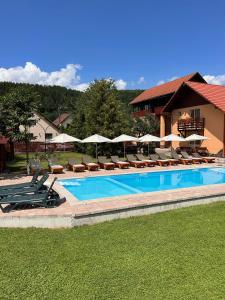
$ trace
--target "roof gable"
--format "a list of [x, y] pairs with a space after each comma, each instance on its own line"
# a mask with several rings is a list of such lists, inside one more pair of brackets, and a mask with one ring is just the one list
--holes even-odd
[[182, 93], [184, 87], [188, 87], [201, 96], [207, 101], [212, 104], [225, 113], [225, 86], [219, 85], [215, 85], [204, 83], [200, 83], [187, 81], [180, 88], [173, 96], [166, 106], [164, 107], [163, 111], [168, 111], [170, 107], [176, 100], [178, 95]]
[[138, 103], [158, 97], [170, 94], [172, 94], [177, 91], [182, 84], [187, 81], [194, 81], [206, 83], [206, 82], [202, 76], [197, 72], [184, 76], [174, 80], [151, 88], [145, 91], [139, 95], [133, 100], [129, 104], [134, 104]]
[[70, 115], [69, 113], [63, 113], [53, 121], [53, 124], [56, 126], [58, 126], [64, 122]]

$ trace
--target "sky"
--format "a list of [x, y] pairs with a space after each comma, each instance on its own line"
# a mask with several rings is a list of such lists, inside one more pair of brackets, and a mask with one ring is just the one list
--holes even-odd
[[200, 72], [206, 79], [210, 83], [225, 85], [225, 0], [111, 0], [6, 0], [0, 0], [0, 81], [6, 81], [36, 83], [47, 85], [59, 85], [74, 89], [84, 90], [94, 79], [113, 78], [119, 89], [144, 89], [196, 71]]

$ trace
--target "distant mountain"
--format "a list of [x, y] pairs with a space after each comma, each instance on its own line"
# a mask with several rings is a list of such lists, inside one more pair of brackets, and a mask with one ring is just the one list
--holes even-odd
[[[76, 90], [68, 89], [64, 87], [56, 86], [44, 86], [35, 84], [35, 85], [28, 84], [22, 83], [0, 82], [0, 96], [10, 92], [13, 88], [22, 86], [31, 88], [35, 90], [40, 96], [41, 100], [41, 104], [39, 110], [39, 112], [45, 116], [45, 117], [51, 121], [55, 120], [61, 113], [66, 112], [71, 112], [76, 106], [76, 102], [78, 98], [82, 92]], [[124, 105], [129, 113], [130, 108], [129, 102], [142, 92], [142, 90], [117, 90], [118, 97]]]

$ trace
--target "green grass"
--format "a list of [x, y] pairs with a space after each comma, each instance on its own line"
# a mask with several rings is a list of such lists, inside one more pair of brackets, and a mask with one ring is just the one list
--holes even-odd
[[[22, 154], [16, 154], [15, 159], [7, 164], [7, 168], [12, 172], [17, 172], [26, 170], [26, 154], [24, 153], [20, 153]], [[54, 156], [56, 156], [60, 164], [64, 166], [67, 164], [69, 158], [74, 158], [81, 159], [82, 155], [82, 154], [74, 152], [56, 152], [55, 151]], [[48, 166], [47, 161], [44, 159], [41, 160], [41, 166], [42, 164], [43, 168], [47, 168]], [[33, 156], [34, 158], [36, 153], [30, 153], [29, 157], [32, 158]], [[38, 154], [39, 156], [42, 155], [43, 157], [44, 153], [40, 153]]]
[[120, 299], [225, 299], [225, 203], [220, 203], [194, 207], [147, 216], [114, 221], [91, 226], [72, 229], [49, 230], [39, 229], [0, 229], [0, 239], [1, 267], [0, 278], [1, 284], [0, 299]]

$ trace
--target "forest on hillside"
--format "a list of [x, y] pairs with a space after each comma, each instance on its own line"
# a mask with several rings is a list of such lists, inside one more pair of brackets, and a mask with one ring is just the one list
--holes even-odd
[[[43, 114], [48, 120], [52, 121], [58, 117], [60, 113], [66, 112], [70, 112], [75, 110], [79, 98], [83, 93], [80, 91], [64, 88], [66, 87], [54, 86], [49, 86], [35, 85], [22, 83], [0, 82], [0, 96], [3, 96], [11, 91], [15, 88], [26, 87], [36, 92], [40, 97], [39, 113]], [[142, 92], [142, 90], [117, 90], [118, 98], [124, 106], [128, 113], [130, 109], [129, 102]]]

